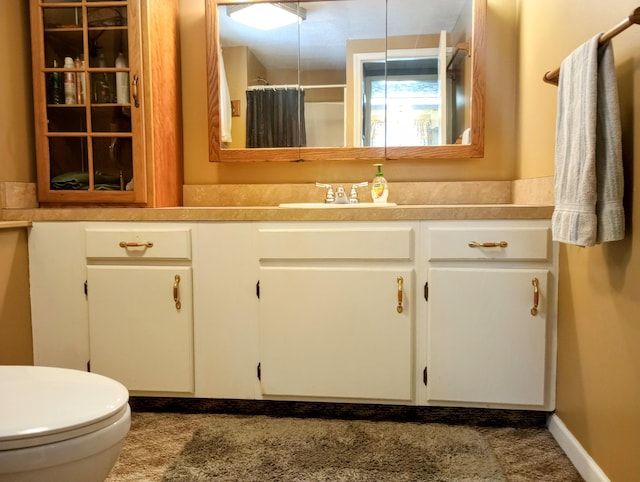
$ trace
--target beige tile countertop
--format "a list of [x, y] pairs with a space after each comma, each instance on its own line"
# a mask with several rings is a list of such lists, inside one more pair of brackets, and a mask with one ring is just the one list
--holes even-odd
[[[315, 221], [434, 220], [550, 219], [553, 211], [552, 179], [548, 177], [518, 181], [420, 182], [390, 183], [391, 191], [390, 202], [396, 202], [397, 206], [306, 207], [302, 208], [278, 207], [277, 203], [322, 203], [325, 192], [310, 184], [220, 185], [184, 185], [184, 206], [172, 208], [98, 207], [39, 207], [35, 197], [35, 186], [27, 183], [0, 184], [0, 222], [8, 227], [28, 226], [31, 221]], [[366, 198], [366, 188], [361, 188], [360, 197]]]
[[145, 208], [69, 208], [3, 209], [2, 222], [63, 221], [357, 221], [422, 220], [479, 220], [502, 219], [550, 219], [553, 212], [553, 206], [540, 205], [492, 204], [467, 204], [465, 205], [406, 205], [358, 208], [285, 208], [273, 206], [219, 207], [184, 207], [151, 209]]

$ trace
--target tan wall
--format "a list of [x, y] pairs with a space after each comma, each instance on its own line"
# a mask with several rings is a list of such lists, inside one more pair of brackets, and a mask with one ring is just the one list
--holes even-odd
[[29, 13], [28, 2], [21, 0], [1, 0], [0, 5], [0, 63], [3, 67], [3, 79], [0, 91], [0, 163], [0, 181], [35, 182], [35, 147], [33, 131], [33, 105], [32, 101], [29, 26]]
[[26, 228], [0, 230], [0, 365], [17, 364], [33, 364], [31, 329], [29, 288], [27, 235]]
[[[613, 39], [623, 127], [627, 231], [626, 240], [591, 248], [579, 248], [562, 244], [560, 252], [559, 325], [557, 414], [612, 481], [635, 481], [640, 480], [640, 343], [640, 239], [633, 231], [640, 223], [640, 199], [632, 194], [640, 180], [640, 142], [636, 139], [640, 120], [640, 27], [634, 26]], [[553, 175], [553, 157], [557, 88], [540, 81], [544, 72], [556, 68], [564, 57], [590, 37], [613, 27], [638, 6], [637, 0], [617, 0], [613, 2], [593, 0], [518, 0], [521, 40], [519, 115], [518, 174], [523, 178]]]
[[[206, 85], [204, 0], [180, 0], [183, 79], [183, 100], [185, 124], [185, 184], [243, 183], [279, 183], [324, 181], [329, 182], [343, 182], [368, 180], [374, 172], [368, 161], [349, 161], [290, 163], [212, 163], [208, 162], [207, 139]], [[513, 180], [515, 169], [515, 81], [517, 49], [514, 0], [488, 0], [487, 69], [486, 119], [487, 129], [485, 157], [481, 159], [410, 161], [389, 161], [385, 167], [385, 175], [391, 181], [448, 180]]]
[[[640, 125], [640, 27], [633, 27], [614, 39], [622, 111], [626, 185], [627, 238], [622, 242], [586, 249], [561, 246], [558, 370], [558, 415], [612, 481], [640, 480], [640, 417], [636, 409], [640, 406], [640, 296], [640, 247], [632, 227], [640, 225], [640, 200], [632, 196], [640, 174], [634, 160], [640, 158], [640, 142], [633, 142], [634, 126]], [[485, 158], [476, 160], [392, 162], [384, 169], [390, 180], [418, 180], [525, 179], [552, 175], [557, 89], [540, 81], [544, 72], [558, 66], [563, 57], [593, 34], [610, 28], [637, 6], [637, 0], [604, 1], [590, 0], [488, 0], [487, 137]], [[185, 127], [186, 182], [190, 184], [212, 183], [301, 182], [369, 179], [371, 170], [369, 163], [347, 162], [288, 164], [213, 164], [207, 160], [204, 0], [180, 0]], [[1, 0], [0, 11], [0, 65], [11, 66], [11, 75], [5, 75], [0, 95], [0, 142], [4, 151], [0, 159], [0, 181], [34, 182], [35, 168], [30, 80], [27, 1]], [[0, 231], [0, 332], [0, 352], [12, 358], [1, 362], [30, 363], [26, 236], [23, 230]], [[517, 30], [520, 35], [518, 60]], [[519, 10], [516, 24], [516, 3]]]
[[228, 47], [223, 50], [224, 63], [226, 75], [228, 80], [229, 94], [232, 101], [239, 100], [241, 104], [240, 112], [241, 116], [232, 116], [232, 142], [225, 145], [230, 148], [240, 148], [245, 146], [246, 126], [246, 100], [245, 93], [247, 86], [247, 80], [249, 76], [247, 71], [249, 63], [247, 58], [249, 53], [247, 47]]
[[[35, 182], [35, 149], [33, 127], [32, 81], [30, 61], [29, 16], [28, 2], [21, 0], [1, 0], [0, 5], [0, 65], [4, 65], [2, 86], [0, 92], [0, 182], [23, 183]], [[0, 364], [33, 364], [31, 333], [27, 238], [25, 229], [0, 230]], [[4, 201], [0, 200], [0, 208]]]

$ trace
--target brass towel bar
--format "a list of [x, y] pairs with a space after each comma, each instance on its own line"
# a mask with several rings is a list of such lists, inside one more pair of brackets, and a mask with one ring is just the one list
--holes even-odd
[[[635, 24], [640, 24], [640, 7], [635, 8], [629, 16], [613, 28], [602, 35], [599, 40], [599, 44], [602, 45], [629, 27]], [[560, 67], [544, 74], [543, 81], [552, 84], [557, 85], [559, 79]]]

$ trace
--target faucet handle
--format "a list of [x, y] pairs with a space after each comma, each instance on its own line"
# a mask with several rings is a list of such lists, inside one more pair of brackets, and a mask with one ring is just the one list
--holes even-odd
[[325, 201], [325, 203], [334, 203], [335, 199], [334, 193], [332, 185], [329, 184], [316, 182], [316, 187], [326, 188], [327, 190]]
[[357, 188], [367, 186], [369, 182], [360, 182], [362, 183], [357, 183], [352, 185], [350, 192], [349, 201], [350, 204], [356, 204], [358, 203]]

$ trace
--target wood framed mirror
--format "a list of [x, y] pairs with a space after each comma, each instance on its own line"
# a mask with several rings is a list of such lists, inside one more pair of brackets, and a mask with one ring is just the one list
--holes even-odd
[[[211, 162], [252, 161], [295, 161], [361, 159], [370, 160], [443, 158], [460, 159], [484, 156], [485, 39], [486, 0], [308, 0], [271, 3], [260, 0], [206, 0], [209, 157]], [[257, 123], [250, 120], [256, 113], [252, 98], [281, 90], [295, 90], [294, 112], [283, 117], [294, 120], [294, 135], [275, 142], [263, 131], [268, 124], [259, 112]], [[274, 6], [300, 15], [296, 23], [266, 31], [264, 12], [258, 28], [242, 26], [231, 18], [231, 12], [255, 5]], [[269, 141], [263, 144], [256, 140], [255, 126]]]

